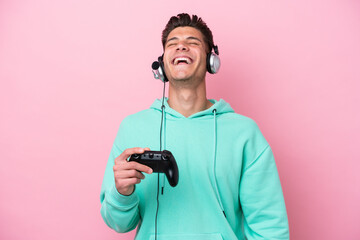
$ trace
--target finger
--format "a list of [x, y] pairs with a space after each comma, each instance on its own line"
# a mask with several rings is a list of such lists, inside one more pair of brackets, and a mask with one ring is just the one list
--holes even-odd
[[134, 161], [130, 161], [132, 162], [126, 162], [128, 163], [121, 165], [122, 169], [127, 170], [133, 170], [133, 169], [138, 171], [143, 172], [150, 174], [154, 171], [150, 168], [150, 167], [139, 163]]
[[144, 148], [136, 147], [134, 148], [129, 148], [124, 150], [115, 160], [115, 164], [119, 164], [119, 163], [127, 161], [128, 157], [133, 154], [137, 153], [138, 154], [142, 154], [145, 150]]
[[127, 179], [123, 179], [121, 184], [123, 188], [124, 187], [128, 187], [132, 185], [137, 184], [141, 182], [141, 179], [137, 178], [129, 178]]
[[126, 179], [131, 178], [135, 178], [144, 179], [145, 177], [145, 175], [138, 171], [133, 169], [134, 170], [128, 170], [116, 173], [115, 172], [115, 177], [117, 178]]
[[115, 164], [113, 167], [114, 174], [115, 173], [131, 170], [135, 170], [140, 172], [144, 172], [148, 174], [151, 174], [153, 171], [150, 167], [139, 163], [134, 161], [128, 162], [126, 160], [126, 162], [119, 164]]

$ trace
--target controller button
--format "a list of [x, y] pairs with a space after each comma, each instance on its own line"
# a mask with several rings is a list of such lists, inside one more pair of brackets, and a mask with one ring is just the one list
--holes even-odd
[[162, 156], [163, 161], [164, 160], [169, 160], [169, 156], [164, 154]]
[[138, 154], [134, 154], [132, 155], [134, 159], [137, 159], [141, 156]]
[[149, 153], [149, 158], [153, 158], [154, 156], [154, 154], [153, 153]]

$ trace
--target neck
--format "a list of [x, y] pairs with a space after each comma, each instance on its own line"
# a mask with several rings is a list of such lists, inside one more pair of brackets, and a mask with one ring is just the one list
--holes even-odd
[[191, 115], [209, 108], [214, 104], [207, 100], [206, 95], [206, 89], [205, 80], [195, 87], [179, 87], [175, 86], [170, 81], [169, 88], [169, 94], [168, 103], [170, 107], [184, 116], [187, 117], [191, 116]]

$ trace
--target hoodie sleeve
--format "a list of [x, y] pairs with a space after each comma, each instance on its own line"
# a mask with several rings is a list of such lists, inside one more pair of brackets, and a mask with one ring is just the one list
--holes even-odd
[[245, 219], [244, 224], [245, 234], [248, 240], [259, 239], [269, 239], [285, 240], [289, 239], [289, 233], [286, 209], [281, 186], [275, 162], [271, 148], [267, 145], [255, 159], [247, 165], [243, 172], [242, 178], [240, 184], [240, 200]]
[[118, 145], [122, 145], [122, 139], [126, 139], [124, 135], [124, 124], [122, 123], [120, 127], [114, 143], [107, 163], [102, 185], [100, 196], [101, 208], [101, 213], [102, 217], [107, 225], [111, 228], [118, 232], [127, 232], [133, 230], [137, 225], [140, 219], [138, 206], [139, 204], [139, 199], [136, 193], [136, 191], [129, 196], [126, 196], [119, 194], [115, 186], [113, 167], [115, 158], [120, 155], [122, 151]]

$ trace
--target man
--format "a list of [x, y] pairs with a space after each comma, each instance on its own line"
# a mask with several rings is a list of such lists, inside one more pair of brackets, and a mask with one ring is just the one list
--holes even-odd
[[[147, 150], [160, 150], [159, 141], [160, 123], [162, 115], [162, 100], [156, 100], [150, 108], [125, 118], [121, 124], [110, 155], [105, 174], [101, 192], [101, 215], [108, 226], [119, 232], [127, 232], [138, 226], [136, 239], [285, 239], [289, 239], [287, 216], [281, 187], [273, 155], [269, 146], [254, 121], [234, 112], [230, 105], [223, 100], [207, 100], [205, 82], [207, 54], [215, 48], [211, 31], [201, 19], [194, 15], [180, 14], [171, 18], [163, 32], [162, 40], [164, 49], [163, 62], [166, 76], [169, 81], [169, 95], [165, 102], [162, 130], [162, 148], [171, 151], [175, 158], [179, 171], [179, 181], [177, 187], [171, 187], [163, 174], [152, 173], [152, 169], [139, 163], [127, 161], [131, 154], [139, 154]], [[158, 183], [162, 187], [159, 195]]]

